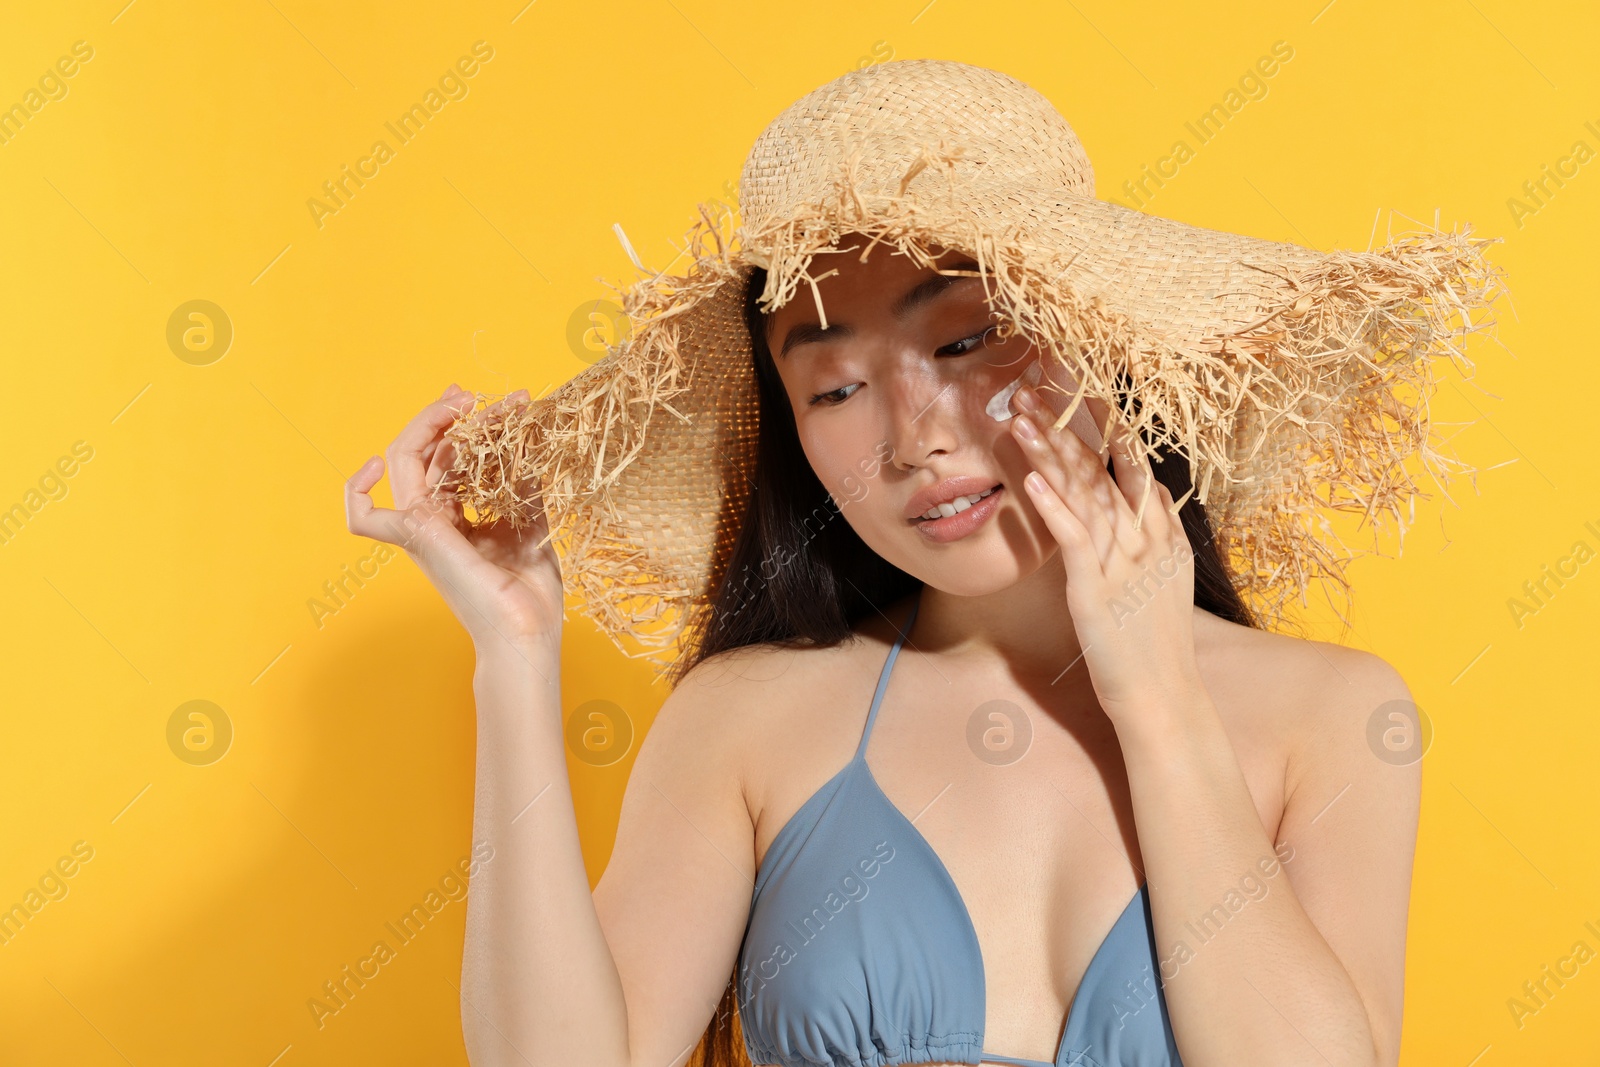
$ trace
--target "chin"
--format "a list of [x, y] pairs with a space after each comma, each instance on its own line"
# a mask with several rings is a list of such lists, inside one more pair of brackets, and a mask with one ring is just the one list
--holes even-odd
[[919, 576], [927, 585], [954, 596], [971, 597], [983, 597], [1001, 592], [1018, 584], [1022, 575], [1014, 570], [1009, 572], [990, 571], [976, 572], [969, 568], [941, 568], [932, 569]]

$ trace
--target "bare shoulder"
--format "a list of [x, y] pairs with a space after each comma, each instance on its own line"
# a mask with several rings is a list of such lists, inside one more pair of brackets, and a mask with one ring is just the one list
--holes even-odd
[[772, 676], [782, 651], [774, 646], [752, 646], [723, 651], [698, 662], [684, 674], [660, 706], [640, 752], [639, 761], [696, 767], [699, 772], [722, 771], [742, 788], [746, 754], [751, 750], [757, 724], [749, 709], [760, 705], [751, 698], [762, 689], [759, 679]]
[[1413, 699], [1400, 671], [1378, 654], [1340, 644], [1247, 627], [1211, 617], [1197, 645], [1210, 654], [1202, 654], [1202, 673], [1235, 737], [1257, 738], [1279, 749], [1284, 767], [1286, 796], [1292, 795], [1309, 767], [1339, 752], [1357, 756], [1367, 750], [1368, 721], [1385, 716], [1385, 710], [1403, 712]]
[[1396, 669], [1379, 655], [1339, 644], [1247, 627], [1208, 615], [1204, 631], [1196, 630], [1197, 646], [1207, 684], [1237, 694], [1252, 691], [1261, 695], [1259, 701], [1233, 701], [1242, 712], [1267, 711], [1280, 718], [1290, 718], [1306, 729], [1341, 709], [1370, 703], [1373, 698], [1389, 699], [1406, 696], [1404, 683]]
[[872, 693], [870, 676], [881, 668], [895, 632], [888, 615], [902, 619], [903, 602], [861, 621], [847, 638], [833, 645], [757, 644], [723, 652], [695, 666], [678, 687], [707, 719], [698, 729], [717, 729], [717, 722], [726, 722], [733, 737], [726, 757], [736, 772], [759, 860], [782, 825], [816, 789], [846, 765], [860, 737]]
[[[716, 766], [737, 782], [753, 823], [766, 805], [771, 784], [763, 770], [771, 765], [770, 752], [782, 751], [784, 766], [804, 765], [817, 738], [844, 736], [818, 720], [839, 703], [827, 695], [849, 674], [839, 668], [858, 653], [859, 640], [849, 640], [833, 647], [799, 647], [766, 642], [727, 650], [704, 659], [687, 672], [664, 703], [650, 732], [663, 731], [662, 757], [670, 758], [673, 750], [688, 748], [716, 751]], [[814, 728], [799, 728], [802, 721]], [[814, 754], [825, 760], [825, 751]]]
[[712, 843], [716, 854], [752, 878], [755, 810], [751, 805], [751, 754], [759, 751], [763, 735], [764, 679], [775, 677], [782, 668], [783, 656], [778, 648], [748, 647], [716, 654], [692, 666], [665, 697], [643, 736], [623, 798], [613, 858], [597, 888], [597, 899], [615, 905], [615, 916], [623, 916], [631, 885], [650, 877], [650, 870], [665, 842], [688, 827], [703, 841]]

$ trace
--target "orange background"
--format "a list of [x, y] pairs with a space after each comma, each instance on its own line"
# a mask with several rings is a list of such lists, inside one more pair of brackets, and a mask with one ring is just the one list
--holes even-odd
[[[1600, 925], [1594, 653], [1600, 568], [1586, 556], [1536, 612], [1517, 619], [1511, 602], [1583, 542], [1600, 549], [1590, 324], [1600, 189], [1592, 7], [1473, 0], [1392, 6], [1365, 0], [1234, 6], [881, 2], [792, 6], [708, 2], [424, 4], [104, 1], [11, 6], [0, 19], [0, 104], [38, 102], [0, 144], [0, 341], [5, 392], [0, 507], [28, 514], [0, 545], [8, 712], [0, 765], [0, 907], [61, 886], [0, 949], [0, 1059], [9, 1064], [462, 1064], [457, 995], [464, 912], [452, 871], [470, 860], [474, 733], [469, 640], [413, 565], [345, 532], [341, 482], [452, 380], [479, 391], [545, 390], [597, 358], [606, 333], [587, 332], [595, 302], [634, 273], [611, 227], [619, 222], [648, 266], [669, 267], [696, 202], [726, 195], [757, 132], [802, 93], [861, 63], [925, 56], [965, 60], [1015, 74], [1053, 99], [1084, 139], [1106, 198], [1167, 156], [1194, 118], [1222, 101], [1235, 113], [1146, 204], [1148, 211], [1200, 225], [1326, 248], [1365, 248], [1380, 208], [1496, 236], [1516, 304], [1502, 304], [1500, 339], [1473, 338], [1474, 380], [1447, 375], [1433, 410], [1461, 456], [1491, 471], [1421, 503], [1402, 557], [1357, 561], [1354, 643], [1395, 663], [1433, 723], [1411, 913], [1404, 1063], [1569, 1064], [1595, 1049], [1600, 963], [1589, 963], [1519, 1028], [1506, 1003]], [[567, 629], [563, 703], [611, 700], [635, 727], [631, 749], [609, 766], [571, 757], [591, 877], [602, 873], [631, 757], [665, 693], [575, 612]], [[307, 1003], [432, 890], [439, 912], [336, 1014], [318, 1020]], [[404, 142], [385, 128], [444, 79], [436, 115]], [[331, 214], [307, 207], [348, 165], [369, 175]], [[349, 567], [368, 576], [334, 612], [313, 607]], [[1293, 49], [1272, 74], [1227, 97], [1277, 41]], [[1536, 204], [1523, 191], [1549, 165], [1568, 175]], [[1315, 593], [1307, 616], [1319, 635], [1340, 636]], [[446, 76], [481, 40], [493, 56]]]

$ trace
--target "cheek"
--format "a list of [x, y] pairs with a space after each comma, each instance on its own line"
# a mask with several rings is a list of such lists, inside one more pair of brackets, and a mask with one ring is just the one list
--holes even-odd
[[970, 419], [977, 419], [1004, 426], [1017, 409], [1012, 398], [1017, 386], [1031, 382], [1036, 388], [1041, 385], [1039, 351], [1022, 336], [1015, 336], [1002, 343], [991, 343], [982, 360], [976, 360], [966, 368], [959, 382], [961, 390], [964, 415]]
[[998, 422], [989, 421], [994, 428], [989, 450], [995, 459], [994, 475], [1006, 486], [1006, 500], [1002, 509], [1019, 517], [1026, 525], [1037, 544], [1047, 546], [1054, 544], [1054, 538], [1025, 484], [1026, 475], [1036, 469], [1030, 455], [1014, 436], [1010, 421]]
[[853, 431], [841, 420], [835, 420], [824, 433], [806, 429], [800, 432], [801, 447], [819, 481], [841, 510], [847, 509], [865, 499], [872, 491], [890, 452], [885, 443], [868, 435]]
[[1005, 485], [1007, 492], [1006, 509], [1017, 509], [1027, 517], [1030, 523], [1042, 524], [1043, 520], [1034, 506], [1024, 482], [1029, 472], [1035, 469], [1028, 455], [1014, 436], [1009, 420], [1002, 423], [991, 423], [995, 428], [991, 448], [997, 467], [994, 475]]
[[[967, 379], [961, 383], [961, 404], [963, 421], [989, 443], [991, 451], [1002, 464], [1004, 481], [1010, 486], [1014, 474], [1018, 482], [1028, 469], [1024, 454], [1010, 427], [1018, 409], [1014, 399], [1015, 388], [1031, 381], [1036, 390], [1040, 387], [1039, 374], [1029, 372], [1040, 367], [1038, 351], [1020, 335], [992, 348], [988, 357], [970, 371]], [[997, 412], [1006, 416], [997, 419]]]

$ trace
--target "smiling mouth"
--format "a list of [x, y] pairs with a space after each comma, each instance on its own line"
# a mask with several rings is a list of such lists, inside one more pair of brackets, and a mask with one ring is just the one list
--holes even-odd
[[979, 493], [967, 495], [939, 505], [911, 521], [915, 525], [959, 514], [993, 493], [1001, 487], [1001, 482]]

